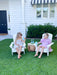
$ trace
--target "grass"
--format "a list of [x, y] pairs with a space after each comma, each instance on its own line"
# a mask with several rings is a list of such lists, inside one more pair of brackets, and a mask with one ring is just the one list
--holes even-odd
[[[36, 58], [38, 57], [34, 58], [34, 56], [35, 52], [28, 52], [26, 48], [26, 54], [24, 54], [26, 55], [22, 54], [23, 57], [19, 60], [17, 58], [17, 54], [15, 53], [12, 57], [11, 52], [11, 48], [10, 50], [9, 46], [12, 40], [6, 39], [8, 40], [4, 40], [0, 42], [0, 75], [57, 75], [57, 40], [52, 40], [56, 43], [51, 47], [55, 50], [51, 53], [50, 52], [50, 56], [48, 58], [46, 54], [43, 54], [42, 58], [40, 59]], [[26, 40], [26, 43], [30, 42], [30, 40]]]

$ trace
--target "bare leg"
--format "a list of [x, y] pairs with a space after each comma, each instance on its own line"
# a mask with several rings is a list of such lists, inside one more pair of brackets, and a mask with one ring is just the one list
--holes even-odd
[[19, 48], [16, 48], [16, 50], [18, 54], [18, 59], [19, 57]]
[[18, 50], [20, 49], [16, 48], [17, 53], [20, 51]]
[[42, 55], [45, 47], [42, 47], [41, 53], [40, 54], [38, 58], [41, 58]]
[[22, 57], [21, 56], [21, 54], [22, 46], [19, 47], [18, 58]]
[[39, 53], [40, 46], [38, 46], [35, 56], [35, 57], [38, 56], [38, 51]]

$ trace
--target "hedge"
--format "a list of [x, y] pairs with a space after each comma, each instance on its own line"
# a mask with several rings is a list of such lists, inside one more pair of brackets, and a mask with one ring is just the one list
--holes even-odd
[[53, 24], [47, 23], [49, 24], [39, 25], [30, 25], [28, 28], [27, 34], [27, 38], [41, 38], [43, 33], [52, 33], [54, 38], [57, 33], [57, 26], [56, 28]]

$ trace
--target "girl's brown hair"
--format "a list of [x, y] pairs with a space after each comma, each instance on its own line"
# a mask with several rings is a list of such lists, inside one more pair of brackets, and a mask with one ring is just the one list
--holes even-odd
[[18, 32], [16, 38], [17, 40], [21, 35], [22, 37], [22, 33]]
[[44, 33], [48, 36], [49, 38], [49, 34], [48, 33]]

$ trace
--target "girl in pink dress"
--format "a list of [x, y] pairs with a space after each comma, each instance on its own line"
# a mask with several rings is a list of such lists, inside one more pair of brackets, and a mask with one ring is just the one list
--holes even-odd
[[40, 43], [42, 44], [38, 46], [37, 51], [35, 55], [35, 57], [38, 56], [39, 49], [42, 48], [41, 52], [38, 58], [42, 58], [41, 57], [45, 48], [47, 48], [47, 44], [48, 46], [51, 42], [50, 38], [49, 40], [48, 37], [49, 36], [47, 32], [46, 34], [45, 32], [44, 39], [41, 39], [41, 41], [37, 43], [40, 44]]

